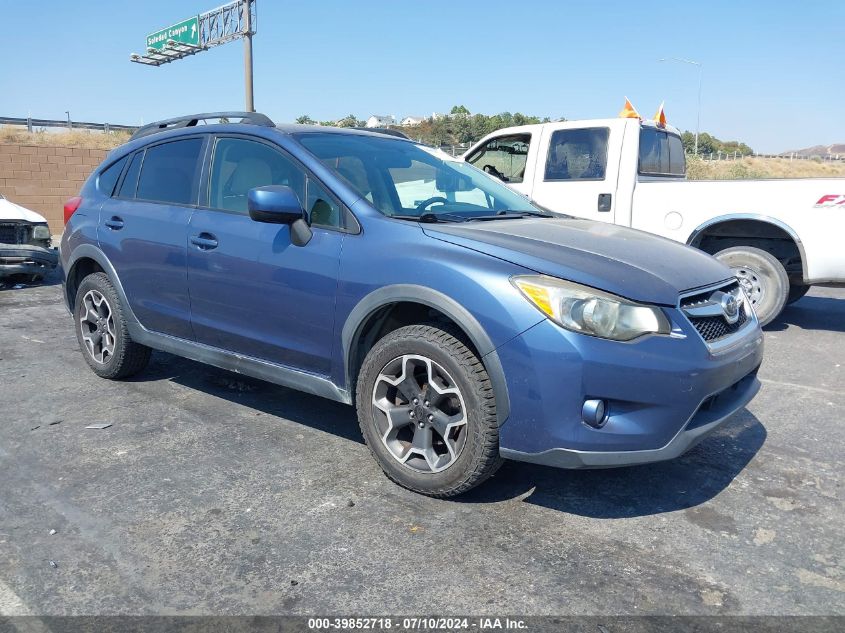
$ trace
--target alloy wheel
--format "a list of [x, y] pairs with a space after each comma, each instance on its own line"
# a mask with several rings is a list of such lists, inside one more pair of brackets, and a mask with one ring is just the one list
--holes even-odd
[[82, 312], [79, 320], [82, 340], [89, 354], [97, 363], [104, 364], [114, 355], [116, 339], [113, 312], [106, 298], [101, 292], [92, 289], [85, 294], [82, 301]]
[[467, 420], [464, 399], [456, 383], [445, 369], [432, 359], [419, 355], [404, 355], [390, 361], [381, 371], [375, 382], [372, 399], [374, 417], [382, 442], [392, 457], [405, 466], [418, 472], [433, 473], [445, 470], [457, 460], [466, 442], [467, 434]]

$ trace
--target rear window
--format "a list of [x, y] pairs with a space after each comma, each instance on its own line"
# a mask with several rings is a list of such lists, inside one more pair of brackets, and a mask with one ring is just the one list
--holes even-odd
[[124, 157], [106, 168], [99, 176], [97, 182], [97, 186], [100, 191], [107, 196], [111, 196], [113, 192], [118, 179], [129, 157]]
[[685, 156], [682, 142], [679, 136], [665, 131], [649, 127], [641, 127], [640, 134], [639, 173], [646, 175], [677, 176], [685, 176]]
[[137, 189], [136, 198], [146, 200], [174, 204], [190, 205], [196, 202], [194, 192], [194, 183], [203, 142], [202, 138], [192, 138], [155, 145], [146, 150]]

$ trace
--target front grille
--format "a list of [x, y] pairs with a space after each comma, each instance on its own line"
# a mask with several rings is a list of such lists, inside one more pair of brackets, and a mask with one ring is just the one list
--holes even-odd
[[31, 225], [22, 223], [5, 222], [0, 224], [0, 243], [9, 244], [26, 244], [30, 242], [32, 229]]
[[701, 317], [692, 317], [688, 319], [706, 342], [713, 342], [725, 337], [736, 332], [746, 323], [747, 319], [746, 311], [744, 305], [740, 309], [738, 320], [733, 324], [729, 324], [723, 316]]
[[[705, 342], [710, 343], [716, 342], [737, 332], [745, 325], [749, 318], [745, 301], [738, 283], [734, 281], [721, 287], [681, 298], [680, 308]], [[735, 323], [729, 323], [721, 308], [720, 302], [725, 294], [732, 295], [739, 300], [739, 308], [738, 317]]]

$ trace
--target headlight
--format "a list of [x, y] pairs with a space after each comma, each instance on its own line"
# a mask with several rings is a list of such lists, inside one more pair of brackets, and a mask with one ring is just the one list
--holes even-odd
[[44, 225], [36, 225], [33, 229], [33, 239], [40, 240], [47, 240], [51, 238], [51, 234], [48, 226]]
[[671, 330], [670, 322], [659, 308], [643, 305], [585, 286], [543, 275], [514, 276], [511, 281], [529, 301], [554, 322], [569, 330], [593, 336], [622, 341], [628, 341], [648, 333], [669, 334]]

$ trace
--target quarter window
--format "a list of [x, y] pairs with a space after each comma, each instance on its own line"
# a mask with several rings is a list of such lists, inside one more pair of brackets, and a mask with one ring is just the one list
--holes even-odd
[[194, 183], [203, 142], [200, 137], [169, 142], [149, 147], [146, 151], [138, 183], [136, 198], [156, 202], [187, 205], [195, 203], [194, 193]]
[[505, 136], [492, 139], [476, 150], [472, 155], [466, 161], [476, 166], [506, 182], [515, 183], [523, 182], [531, 136], [527, 134]]
[[111, 196], [114, 191], [117, 181], [129, 157], [124, 157], [107, 168], [99, 175], [97, 182], [97, 186], [100, 191], [107, 196]]
[[683, 176], [685, 172], [685, 159], [683, 145], [679, 136], [665, 131], [649, 127], [641, 127], [640, 134], [639, 173], [647, 175], [660, 175]]
[[607, 161], [608, 128], [559, 129], [553, 133], [551, 137], [544, 177], [545, 181], [576, 180], [605, 180]]
[[143, 150], [135, 153], [119, 187], [116, 197], [125, 198], [134, 198], [144, 153]]
[[306, 207], [311, 225], [334, 228], [340, 228], [344, 225], [341, 207], [321, 184], [312, 178], [308, 178], [307, 183], [307, 203]]
[[304, 198], [305, 188], [305, 176], [301, 169], [280, 152], [263, 143], [237, 138], [219, 138], [215, 145], [209, 188], [209, 207], [247, 214], [247, 195], [250, 189], [268, 185], [282, 185], [291, 187], [301, 202]]

